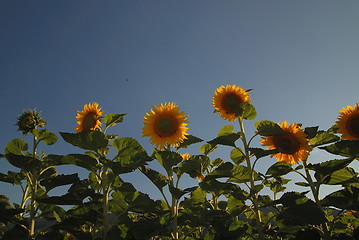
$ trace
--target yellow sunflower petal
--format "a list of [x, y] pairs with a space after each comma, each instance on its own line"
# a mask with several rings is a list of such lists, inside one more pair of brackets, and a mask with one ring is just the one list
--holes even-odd
[[180, 143], [186, 138], [187, 132], [188, 115], [186, 117], [184, 112], [180, 112], [180, 108], [174, 103], [165, 103], [160, 105], [152, 107], [150, 111], [146, 112], [146, 116], [144, 117], [144, 121], [142, 131], [142, 137], [150, 137], [150, 142], [158, 148], [162, 148], [168, 145], [171, 146], [176, 146]]
[[250, 96], [247, 91], [246, 91], [238, 86], [234, 85], [225, 85], [227, 86], [222, 86], [216, 89], [216, 90], [212, 99], [213, 99], [213, 103], [212, 104], [216, 111], [218, 111], [220, 115], [224, 120], [235, 121], [237, 118], [236, 114], [241, 104], [245, 102], [251, 102]]
[[336, 122], [338, 126], [338, 133], [342, 133], [341, 139], [344, 140], [359, 140], [359, 105], [357, 102], [354, 107], [350, 106], [346, 106], [348, 107], [342, 109], [339, 113], [338, 121]]
[[309, 145], [304, 130], [299, 127], [296, 123], [294, 123], [288, 126], [287, 120], [280, 124], [281, 128], [288, 134], [281, 136], [266, 136], [261, 138], [263, 139], [259, 142], [264, 146], [270, 147], [267, 149], [278, 149], [280, 152], [276, 154], [272, 154], [271, 157], [276, 157], [279, 162], [290, 164], [296, 164], [300, 162], [306, 161], [309, 155], [309, 152], [313, 149]]
[[93, 130], [100, 129], [101, 127], [101, 123], [100, 119], [103, 113], [99, 107], [98, 103], [93, 103], [85, 104], [83, 110], [81, 111], [77, 111], [77, 115], [76, 117], [77, 123], [78, 125], [74, 128], [79, 132], [86, 130]]

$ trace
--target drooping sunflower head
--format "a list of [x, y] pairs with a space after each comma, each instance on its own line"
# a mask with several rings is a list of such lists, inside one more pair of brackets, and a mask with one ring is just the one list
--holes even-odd
[[341, 139], [344, 140], [359, 140], [359, 105], [357, 102], [354, 107], [350, 106], [346, 106], [348, 107], [342, 109], [339, 113], [338, 121], [336, 122], [338, 126], [338, 133], [342, 133]]
[[74, 128], [79, 132], [86, 130], [92, 130], [101, 129], [101, 123], [100, 119], [102, 116], [103, 112], [101, 112], [101, 108], [99, 108], [99, 104], [94, 102], [94, 103], [85, 104], [83, 110], [81, 111], [77, 111], [77, 114], [76, 118], [77, 122], [78, 125]]
[[294, 123], [288, 126], [287, 120], [280, 124], [280, 126], [287, 134], [278, 136], [263, 136], [261, 142], [262, 146], [268, 146], [268, 149], [277, 149], [281, 152], [274, 154], [272, 154], [271, 157], [276, 157], [279, 162], [290, 164], [296, 164], [300, 162], [306, 161], [309, 155], [309, 153], [312, 149], [307, 142], [309, 142], [303, 129], [300, 128], [298, 124]]
[[187, 132], [188, 115], [187, 117], [184, 112], [180, 112], [180, 108], [174, 103], [165, 103], [157, 106], [153, 106], [151, 110], [145, 113], [144, 121], [142, 131], [142, 137], [150, 137], [150, 143], [161, 149], [167, 145], [172, 146], [176, 146], [180, 143], [186, 138]]
[[35, 108], [34, 110], [30, 110], [24, 111], [22, 115], [17, 118], [17, 122], [16, 124], [18, 127], [18, 131], [22, 131], [23, 134], [26, 135], [31, 132], [38, 127], [44, 127], [47, 122], [42, 119], [40, 115], [40, 112], [37, 112]]
[[222, 86], [216, 89], [213, 98], [213, 102], [212, 104], [216, 111], [218, 111], [221, 117], [225, 120], [234, 121], [237, 119], [237, 115], [241, 104], [245, 102], [251, 102], [250, 96], [247, 91], [238, 86], [234, 85], [225, 85], [227, 86]]

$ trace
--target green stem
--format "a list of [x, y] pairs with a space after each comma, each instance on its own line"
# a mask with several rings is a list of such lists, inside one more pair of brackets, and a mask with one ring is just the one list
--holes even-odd
[[[171, 212], [173, 220], [172, 237], [174, 240], [178, 240], [179, 239], [178, 232], [178, 202], [176, 197], [172, 194], [171, 195], [172, 197]], [[174, 188], [173, 176], [173, 172], [172, 171], [169, 173], [169, 177], [170, 183], [172, 188]]]
[[[317, 205], [321, 210], [322, 208], [319, 197], [319, 185], [316, 185], [313, 180], [307, 167], [307, 162], [305, 161], [304, 160], [303, 165], [305, 170], [306, 176], [306, 178], [309, 184], [315, 201]], [[323, 236], [325, 240], [329, 240], [331, 239], [330, 235], [331, 235], [329, 230], [328, 227], [327, 223], [322, 223], [324, 224], [321, 224], [323, 232]]]
[[251, 165], [250, 159], [249, 146], [247, 142], [245, 134], [243, 118], [240, 117], [238, 118], [241, 132], [241, 137], [244, 148], [247, 166], [250, 172], [250, 189], [251, 193], [250, 196], [251, 196], [254, 207], [254, 211], [256, 222], [256, 229], [258, 232], [258, 240], [264, 240], [265, 238], [264, 236], [262, 222], [260, 213], [259, 208], [258, 197], [258, 193], [254, 193], [252, 192], [255, 187], [254, 176], [254, 170], [252, 166]]
[[108, 171], [107, 167], [104, 167], [101, 173], [101, 179], [103, 195], [102, 198], [103, 196], [103, 239], [106, 239], [106, 236], [109, 229], [109, 211], [108, 207], [109, 203], [109, 197], [110, 187], [108, 181], [108, 177], [107, 175]]
[[[35, 233], [35, 227], [36, 207], [36, 202], [37, 182], [38, 176], [35, 168], [34, 170], [29, 173], [28, 176], [28, 183], [27, 183], [30, 187], [31, 191], [30, 200], [30, 210], [29, 227], [30, 237], [33, 237]], [[35, 159], [36, 157], [36, 153], [37, 139], [35, 135], [33, 135], [33, 152], [32, 154]]]

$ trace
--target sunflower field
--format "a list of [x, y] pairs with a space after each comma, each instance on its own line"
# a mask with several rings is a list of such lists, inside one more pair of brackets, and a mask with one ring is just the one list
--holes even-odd
[[[98, 103], [87, 103], [83, 109], [78, 111], [76, 132], [60, 132], [59, 136], [45, 129], [46, 123], [35, 109], [26, 111], [17, 119], [18, 130], [32, 138], [31, 143], [19, 138], [10, 140], [0, 156], [19, 170], [0, 173], [0, 181], [14, 185], [22, 195], [21, 202], [11, 203], [6, 195], [0, 195], [0, 238], [4, 240], [76, 240], [130, 240], [134, 239], [169, 240], [217, 240], [312, 239], [359, 239], [359, 181], [358, 174], [351, 164], [359, 159], [359, 103], [339, 110], [338, 118], [330, 129], [324, 131], [317, 126], [305, 127], [298, 123], [277, 122], [256, 119], [257, 113], [251, 102], [250, 91], [235, 85], [225, 85], [215, 90], [212, 101], [215, 114], [219, 114], [225, 123], [233, 123], [222, 127], [216, 136], [211, 139], [202, 139], [188, 133], [188, 117], [175, 102], [155, 105], [144, 114], [142, 133], [154, 147], [151, 152], [146, 151], [136, 139], [109, 133], [109, 129], [125, 120], [127, 114], [104, 114]], [[139, 192], [132, 183], [123, 180], [122, 175], [139, 171], [157, 188], [163, 199], [154, 200], [147, 194]], [[63, 155], [47, 154], [40, 150], [42, 145], [54, 145], [60, 137], [79, 151]], [[59, 174], [56, 168], [63, 165], [76, 166], [88, 170], [88, 178], [82, 179], [75, 173]], [[330, 153], [336, 157], [320, 163], [311, 163], [310, 154], [315, 149]], [[302, 180], [294, 183], [304, 188], [305, 192], [296, 192], [287, 188], [289, 173], [297, 174]], [[278, 161], [263, 172], [257, 171], [258, 161], [264, 158], [274, 158]], [[221, 158], [212, 158], [210, 154], [223, 146], [230, 147], [230, 154]], [[186, 175], [194, 179], [197, 184], [184, 189], [180, 187], [181, 178]], [[52, 196], [49, 191], [66, 185], [70, 186], [64, 195]], [[320, 191], [323, 186], [335, 186], [339, 188], [320, 199]], [[196, 144], [200, 147], [197, 154], [184, 153], [187, 147]], [[152, 160], [160, 164], [162, 171], [151, 169]], [[256, 127], [254, 133], [247, 133], [244, 128], [249, 125]], [[263, 194], [264, 188], [272, 194]]]

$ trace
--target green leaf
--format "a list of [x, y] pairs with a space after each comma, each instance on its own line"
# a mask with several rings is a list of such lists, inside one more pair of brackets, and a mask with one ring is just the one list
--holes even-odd
[[358, 158], [359, 156], [359, 142], [358, 140], [352, 141], [345, 140], [334, 143], [328, 146], [322, 147], [319, 148], [324, 149], [328, 152], [336, 155], [340, 155], [346, 157], [353, 157]]
[[266, 175], [269, 175], [273, 177], [277, 177], [280, 176], [285, 175], [293, 170], [292, 167], [292, 165], [278, 162], [269, 167], [269, 168], [266, 173]]
[[[235, 165], [231, 171], [232, 177], [229, 178], [228, 181], [238, 183], [242, 183], [249, 182], [251, 178], [251, 173], [248, 167], [246, 167], [242, 165]], [[261, 178], [257, 172], [253, 170], [253, 177], [255, 181], [261, 180]]]
[[61, 155], [56, 155], [50, 154], [52, 155], [49, 155], [44, 159], [48, 164], [53, 165], [64, 165], [69, 164], [84, 168], [90, 171], [94, 171], [96, 170], [98, 165], [98, 161], [94, 158], [90, 156], [82, 154], [71, 154], [63, 156]]
[[24, 151], [28, 150], [28, 145], [24, 140], [16, 138], [16, 139], [11, 140], [7, 145], [4, 151], [6, 153], [4, 154], [11, 153], [19, 155], [22, 155]]
[[352, 187], [348, 187], [338, 191], [331, 193], [324, 198], [320, 203], [324, 206], [331, 206], [344, 210], [353, 210], [358, 211], [359, 209], [359, 188]]
[[230, 133], [232, 134], [224, 135], [220, 136], [208, 142], [210, 144], [213, 146], [214, 145], [218, 145], [216, 144], [229, 146], [236, 147], [235, 142], [240, 138], [240, 134], [238, 133]]
[[313, 170], [315, 170], [315, 177], [319, 183], [320, 182], [321, 182], [327, 177], [334, 172], [344, 168], [350, 164], [353, 160], [353, 158], [350, 158], [346, 159], [337, 159], [324, 162], [315, 164], [308, 164], [307, 168]]
[[207, 156], [217, 148], [217, 145], [213, 145], [208, 143], [205, 144], [200, 147], [200, 152], [205, 155], [207, 155]]
[[167, 173], [171, 173], [173, 170], [172, 168], [176, 165], [182, 161], [182, 159], [181, 155], [175, 152], [169, 151], [163, 151], [156, 149], [155, 149], [152, 155], [153, 158], [157, 159], [157, 160], [164, 168], [167, 172]]
[[108, 144], [108, 140], [105, 134], [100, 131], [96, 130], [93, 131], [87, 130], [77, 133], [66, 133], [60, 132], [61, 135], [65, 141], [73, 145], [83, 149], [90, 150], [97, 152], [100, 148], [106, 148]]
[[234, 126], [232, 125], [225, 125], [227, 126], [223, 126], [220, 130], [217, 135], [217, 137], [224, 136], [234, 133]]
[[47, 204], [66, 205], [82, 205], [83, 202], [82, 201], [83, 199], [78, 196], [71, 193], [68, 193], [62, 196], [55, 196], [40, 198], [36, 199], [38, 202]]
[[323, 211], [318, 207], [316, 203], [306, 197], [302, 194], [297, 193], [293, 192], [289, 192], [284, 194], [279, 200], [275, 201], [277, 203], [281, 203], [284, 207], [280, 214], [276, 217], [283, 220], [286, 225], [308, 225], [306, 224], [318, 225], [323, 223], [327, 221]]
[[150, 168], [146, 167], [141, 167], [140, 170], [145, 176], [147, 176], [156, 187], [161, 190], [165, 186], [167, 185], [169, 180], [168, 179], [166, 176]]
[[319, 126], [314, 126], [316, 127], [306, 127], [304, 130], [305, 134], [306, 134], [308, 139], [311, 139], [317, 135], [318, 130]]
[[67, 175], [58, 175], [52, 178], [40, 181], [41, 185], [45, 187], [47, 192], [56, 187], [65, 185], [72, 184], [77, 181], [79, 181], [79, 178], [77, 173], [73, 174]]
[[319, 131], [316, 136], [311, 139], [310, 140], [310, 145], [311, 143], [312, 147], [315, 147], [326, 144], [338, 141], [339, 139], [339, 137], [335, 135], [328, 132], [323, 131]]
[[8, 162], [14, 166], [19, 168], [27, 172], [40, 167], [42, 163], [41, 162], [39, 159], [33, 157], [20, 155], [15, 154], [11, 153], [7, 153], [6, 155], [5, 153], [5, 157], [8, 161]]
[[239, 115], [245, 119], [248, 120], [254, 120], [256, 118], [257, 114], [255, 107], [251, 104], [247, 102], [245, 102], [240, 105], [240, 111], [239, 109], [240, 114]]
[[104, 118], [104, 122], [106, 127], [107, 128], [111, 126], [114, 126], [119, 123], [123, 121], [123, 117], [127, 114], [105, 114], [103, 120]]
[[123, 137], [113, 141], [113, 146], [118, 152], [114, 159], [117, 162], [112, 162], [108, 165], [118, 174], [127, 173], [133, 171], [139, 167], [144, 166], [147, 161], [153, 161], [147, 154], [144, 148], [139, 144], [137, 140], [127, 137]]
[[257, 121], [255, 124], [255, 128], [257, 129], [257, 133], [262, 136], [282, 136], [287, 134], [277, 123], [267, 120], [263, 120], [261, 121]]
[[189, 174], [192, 178], [196, 178], [199, 176], [203, 175], [204, 169], [206, 169], [210, 164], [210, 159], [205, 155], [193, 155], [187, 160], [181, 162], [178, 166], [176, 173], [178, 175], [182, 175], [185, 173]]
[[38, 141], [42, 141], [47, 145], [51, 145], [57, 142], [58, 138], [57, 138], [56, 134], [50, 132], [46, 129], [40, 130], [42, 129], [34, 129], [33, 132], [34, 136], [38, 138]]
[[257, 159], [268, 156], [274, 154], [278, 153], [279, 151], [280, 150], [276, 149], [265, 150], [261, 148], [249, 148], [250, 152], [255, 155]]
[[353, 178], [354, 181], [352, 182], [357, 182], [356, 178], [357, 174], [353, 168], [347, 167], [345, 168], [344, 168], [334, 172], [327, 177], [323, 183], [328, 185], [332, 185], [345, 184], [350, 183]]
[[230, 157], [232, 161], [236, 164], [240, 164], [241, 163], [245, 160], [245, 155], [243, 153], [242, 149], [238, 148], [233, 148], [230, 153]]
[[182, 148], [186, 148], [190, 145], [200, 142], [204, 141], [203, 140], [199, 138], [192, 135], [186, 135], [187, 138], [176, 147], [177, 150]]
[[235, 187], [234, 188], [234, 184], [230, 183], [226, 183], [220, 182], [214, 179], [206, 181], [204, 181], [200, 182], [199, 184], [201, 188], [202, 189], [207, 192], [214, 194], [215, 196], [219, 196], [226, 193], [230, 193]]
[[202, 204], [206, 202], [206, 193], [202, 188], [198, 187], [193, 191], [191, 193], [191, 199], [194, 205], [195, 204]]

